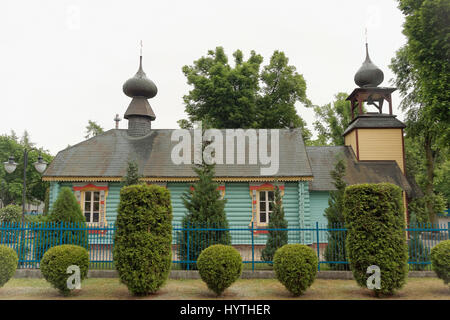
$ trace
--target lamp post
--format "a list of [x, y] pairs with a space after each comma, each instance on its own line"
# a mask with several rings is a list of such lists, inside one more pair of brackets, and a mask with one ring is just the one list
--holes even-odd
[[[43, 173], [47, 167], [47, 163], [43, 159], [39, 150], [32, 148], [29, 149], [25, 148], [24, 150], [23, 159], [24, 163], [23, 178], [22, 204], [22, 225], [25, 220], [25, 213], [26, 191], [26, 170], [28, 163], [28, 156], [29, 152], [34, 150], [39, 152], [38, 161], [34, 163], [34, 167], [39, 173]], [[9, 173], [15, 172], [17, 165], [13, 156], [10, 156], [8, 161], [4, 163], [5, 170]]]

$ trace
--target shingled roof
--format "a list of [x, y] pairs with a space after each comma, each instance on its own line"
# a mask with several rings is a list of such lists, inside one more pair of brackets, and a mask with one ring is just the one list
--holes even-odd
[[[167, 177], [180, 178], [197, 176], [192, 169], [192, 165], [186, 164], [177, 165], [172, 162], [171, 157], [172, 148], [178, 143], [171, 141], [171, 136], [174, 129], [152, 129], [150, 133], [143, 137], [131, 137], [127, 134], [127, 130], [119, 129], [113, 129], [59, 152], [56, 156], [43, 175], [43, 179], [67, 177], [121, 177], [125, 175], [129, 160], [136, 160], [140, 169], [140, 173], [145, 177], [155, 177], [162, 178]], [[311, 177], [312, 173], [300, 129], [279, 129], [279, 170], [275, 176], [282, 177]], [[248, 141], [246, 147], [246, 164], [216, 164], [216, 177], [262, 177], [260, 169], [270, 165], [261, 165], [259, 160], [256, 164], [248, 164]], [[269, 135], [267, 149], [271, 150]], [[223, 137], [225, 138], [225, 130], [221, 130]]]
[[345, 135], [354, 129], [359, 128], [405, 128], [406, 126], [404, 123], [397, 119], [395, 115], [384, 114], [376, 113], [366, 113], [361, 115], [360, 115], [353, 120], [346, 129], [342, 135]]
[[310, 190], [315, 191], [322, 191], [335, 190], [330, 172], [334, 169], [335, 165], [339, 158], [344, 159], [346, 166], [346, 174], [344, 179], [349, 185], [365, 183], [375, 183], [388, 182], [396, 185], [405, 190], [408, 196], [413, 196], [416, 192], [403, 174], [395, 161], [357, 161], [357, 160], [350, 146], [338, 146], [324, 147], [306, 147], [314, 178], [310, 183]]

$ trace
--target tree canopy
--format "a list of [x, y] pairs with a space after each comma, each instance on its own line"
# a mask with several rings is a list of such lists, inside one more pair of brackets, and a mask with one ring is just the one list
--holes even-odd
[[263, 57], [252, 50], [249, 58], [245, 60], [242, 51], [238, 50], [233, 53], [234, 65], [230, 65], [227, 55], [222, 47], [218, 47], [214, 50], [209, 50], [207, 55], [197, 60], [190, 66], [184, 66], [182, 69], [189, 85], [194, 87], [183, 97], [188, 118], [178, 121], [182, 128], [191, 127], [193, 122], [200, 121], [207, 122], [211, 128], [285, 128], [291, 125], [302, 128], [304, 139], [308, 140], [311, 135], [304, 121], [296, 112], [295, 103], [299, 102], [309, 106], [310, 103], [306, 96], [306, 83], [302, 75], [297, 72], [295, 67], [288, 64], [289, 60], [283, 52], [275, 50], [268, 65], [262, 67]]
[[419, 167], [425, 178], [422, 184], [430, 217], [435, 216], [433, 201], [435, 194], [435, 180], [436, 172], [443, 164], [447, 163], [450, 145], [450, 67], [450, 43], [448, 39], [450, 32], [450, 22], [448, 18], [450, 14], [450, 2], [443, 0], [430, 1], [424, 0], [399, 0], [399, 8], [405, 16], [405, 21], [403, 30], [408, 42], [398, 50], [390, 65], [395, 75], [394, 83], [398, 88], [403, 98], [401, 105], [406, 114], [405, 120], [407, 127], [405, 131], [408, 139], [404, 142], [422, 147], [418, 159], [423, 159], [423, 169]]
[[[22, 204], [23, 176], [23, 164], [24, 148], [33, 148], [35, 144], [31, 142], [29, 133], [26, 130], [20, 140], [14, 131], [9, 134], [0, 135], [0, 199], [5, 206], [9, 204]], [[39, 151], [32, 151], [28, 153], [28, 164], [26, 170], [27, 184], [26, 197], [26, 201], [30, 203], [34, 203], [38, 201], [44, 201], [46, 190], [50, 184], [41, 180], [41, 174], [34, 168], [33, 163], [38, 160]], [[7, 173], [3, 165], [8, 160], [10, 156], [14, 156], [17, 167], [13, 173]], [[50, 163], [53, 158], [46, 149], [38, 148], [45, 162]]]
[[104, 131], [104, 129], [94, 121], [88, 120], [88, 124], [86, 127], [86, 134], [85, 138], [88, 139], [88, 138], [96, 136], [103, 133]]

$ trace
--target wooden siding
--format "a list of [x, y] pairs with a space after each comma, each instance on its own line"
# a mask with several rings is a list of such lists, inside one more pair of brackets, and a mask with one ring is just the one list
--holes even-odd
[[312, 191], [310, 194], [311, 215], [311, 219], [314, 225], [318, 221], [320, 226], [326, 226], [327, 224], [327, 220], [324, 214], [326, 208], [328, 208], [328, 204], [329, 192], [327, 191]]
[[356, 130], [353, 130], [345, 136], [345, 145], [347, 146], [351, 146], [354, 152], [355, 156], [357, 155], [357, 147], [356, 134]]
[[359, 149], [359, 156], [360, 160], [395, 160], [403, 173], [404, 171], [403, 152], [402, 135], [402, 129], [358, 129]]

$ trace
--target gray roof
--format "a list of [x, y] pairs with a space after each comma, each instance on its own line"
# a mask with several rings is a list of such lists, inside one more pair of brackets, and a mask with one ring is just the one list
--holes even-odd
[[339, 158], [344, 159], [346, 166], [346, 171], [345, 180], [349, 185], [365, 183], [375, 183], [388, 182], [397, 185], [407, 192], [408, 196], [413, 195], [415, 191], [403, 174], [395, 161], [357, 161], [352, 149], [347, 146], [334, 146], [332, 147], [306, 147], [314, 177], [313, 181], [310, 181], [310, 190], [315, 191], [322, 191], [335, 190], [330, 172], [334, 169], [335, 165]]
[[345, 135], [351, 131], [356, 128], [405, 128], [406, 126], [404, 123], [397, 119], [395, 115], [384, 114], [376, 113], [366, 113], [361, 115], [360, 115], [353, 120], [346, 129], [343, 134]]
[[[150, 133], [143, 137], [130, 137], [125, 129], [113, 129], [59, 152], [45, 172], [43, 177], [121, 177], [125, 175], [128, 160], [136, 160], [139, 166], [140, 172], [144, 177], [196, 177], [191, 164], [175, 165], [171, 159], [172, 148], [179, 142], [171, 142], [171, 136], [174, 129], [152, 129]], [[311, 177], [312, 173], [300, 129], [279, 129], [279, 170], [275, 176], [298, 177]], [[248, 164], [248, 141], [246, 147], [246, 164], [235, 165], [221, 164], [216, 164], [216, 177], [262, 177], [260, 169], [269, 165], [261, 165], [259, 157], [257, 164]], [[267, 147], [270, 151], [270, 134]], [[225, 130], [220, 130], [225, 140]]]

